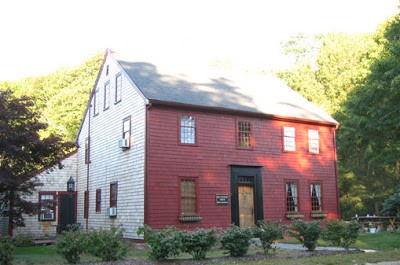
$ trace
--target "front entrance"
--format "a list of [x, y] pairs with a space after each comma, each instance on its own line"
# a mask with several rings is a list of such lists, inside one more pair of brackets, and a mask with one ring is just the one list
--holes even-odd
[[59, 212], [58, 219], [58, 233], [69, 230], [68, 229], [68, 225], [71, 225], [76, 223], [76, 193], [72, 194], [68, 194], [67, 192], [59, 192], [58, 205], [58, 214]]
[[241, 227], [252, 227], [254, 224], [255, 219], [254, 216], [254, 188], [251, 186], [247, 186], [239, 185], [238, 188], [238, 193], [239, 215], [239, 223]]
[[241, 227], [251, 227], [259, 220], [263, 220], [263, 210], [262, 187], [262, 180], [261, 167], [241, 166], [231, 166], [231, 209], [232, 223]]

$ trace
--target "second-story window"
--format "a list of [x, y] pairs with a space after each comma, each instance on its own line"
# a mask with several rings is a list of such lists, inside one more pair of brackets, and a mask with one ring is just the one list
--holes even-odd
[[105, 82], [104, 89], [104, 110], [108, 109], [110, 106], [110, 84], [108, 81], [106, 84]]
[[319, 143], [319, 134], [318, 130], [310, 130], [312, 129], [308, 130], [308, 137], [309, 149], [309, 153], [311, 153], [318, 154], [320, 150]]
[[295, 128], [293, 127], [285, 127], [287, 126], [283, 127], [283, 145], [284, 151], [294, 151], [296, 150], [295, 141]]
[[181, 115], [180, 118], [180, 143], [183, 144], [196, 144], [196, 117], [192, 115]]
[[93, 101], [93, 114], [94, 116], [98, 115], [99, 111], [99, 91], [97, 87], [94, 92]]
[[237, 139], [239, 148], [252, 148], [252, 140], [251, 123], [248, 121], [238, 121], [237, 125], [237, 129], [238, 137]]
[[85, 139], [85, 164], [89, 164], [90, 162], [90, 139], [91, 138], [87, 137]]
[[121, 74], [120, 74], [116, 76], [115, 81], [116, 81], [115, 84], [115, 103], [117, 103], [121, 101], [122, 97], [122, 78]]
[[130, 147], [131, 145], [131, 116], [129, 116], [123, 119], [122, 137], [123, 140], [124, 138], [127, 142], [127, 146]]

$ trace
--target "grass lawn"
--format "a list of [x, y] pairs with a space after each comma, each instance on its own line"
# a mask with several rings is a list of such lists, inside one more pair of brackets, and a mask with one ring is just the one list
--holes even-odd
[[[277, 250], [277, 254], [270, 254], [261, 260], [257, 260], [253, 261], [249, 260], [226, 260], [224, 264], [248, 264], [252, 265], [259, 264], [273, 264], [275, 265], [298, 264], [359, 264], [372, 263], [382, 261], [400, 261], [400, 232], [382, 232], [374, 234], [360, 234], [359, 238], [356, 243], [350, 248], [370, 249], [379, 250], [374, 253], [358, 253], [354, 254], [338, 253], [334, 255], [313, 255], [309, 257], [289, 258], [290, 250]], [[55, 250], [54, 246], [38, 246], [36, 247], [19, 247], [15, 249], [14, 261], [13, 264], [61, 264], [66, 262]], [[128, 254], [127, 259], [137, 258], [148, 259], [148, 252], [135, 250], [131, 248]], [[207, 255], [207, 258], [224, 257], [228, 256], [220, 249], [216, 247]], [[81, 255], [81, 262], [99, 261], [99, 260], [89, 255]], [[262, 253], [262, 249], [254, 246], [250, 248], [249, 257], [258, 253]], [[191, 259], [191, 255], [183, 254], [175, 258], [178, 259]], [[320, 242], [324, 245], [328, 244], [325, 242]], [[165, 264], [171, 264], [171, 262], [165, 262]], [[224, 262], [222, 258], [221, 262]]]

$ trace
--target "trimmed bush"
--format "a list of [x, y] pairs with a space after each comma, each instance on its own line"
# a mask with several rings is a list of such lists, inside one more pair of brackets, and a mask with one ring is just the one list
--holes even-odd
[[280, 221], [273, 223], [268, 220], [264, 221], [258, 221], [257, 225], [253, 229], [253, 236], [260, 239], [264, 252], [266, 255], [272, 248], [275, 252], [275, 248], [271, 247], [276, 240], [284, 238], [283, 237], [283, 233], [286, 229], [283, 225], [282, 227]]
[[197, 229], [192, 232], [182, 232], [182, 252], [188, 253], [192, 255], [194, 259], [199, 260], [205, 259], [207, 252], [211, 250], [211, 249], [215, 244], [217, 240], [214, 229], [207, 230], [203, 229]]
[[4, 237], [0, 237], [0, 265], [8, 265], [12, 264], [13, 256], [14, 244], [13, 246], [12, 238], [8, 236]]
[[178, 229], [174, 227], [166, 227], [165, 229], [161, 230], [152, 229], [150, 226], [145, 226], [137, 231], [138, 235], [144, 235], [144, 240], [145, 238], [147, 244], [151, 247], [150, 258], [158, 260], [164, 260], [171, 256], [175, 256], [179, 255], [182, 247], [182, 232]]
[[252, 238], [252, 234], [251, 229], [247, 228], [241, 228], [237, 226], [233, 225], [229, 229], [223, 230], [220, 238], [223, 249], [227, 250], [230, 256], [235, 257], [244, 256], [247, 252], [250, 245], [250, 239]]
[[34, 246], [34, 240], [30, 237], [26, 235], [22, 234], [17, 234], [17, 235], [13, 237], [13, 242], [14, 246], [19, 247], [23, 247]]
[[69, 230], [58, 236], [55, 245], [57, 252], [71, 264], [77, 264], [80, 260], [80, 255], [84, 252], [85, 248], [85, 240], [84, 235], [85, 234], [73, 227], [70, 227]]
[[127, 252], [127, 246], [123, 239], [123, 233], [124, 229], [112, 227], [110, 230], [105, 229], [95, 230], [90, 231], [87, 235], [87, 251], [94, 256], [99, 258], [103, 261], [114, 261], [122, 259], [126, 256]]
[[357, 238], [359, 234], [359, 230], [361, 227], [356, 221], [352, 221], [348, 222], [343, 221], [334, 219], [330, 219], [330, 220], [326, 222], [326, 226], [327, 230], [324, 235], [324, 239], [331, 242], [335, 245], [340, 246], [348, 250], [351, 243], [355, 243]]
[[316, 247], [317, 243], [317, 240], [323, 235], [324, 229], [320, 226], [320, 222], [316, 221], [312, 222], [305, 222], [301, 220], [298, 220], [294, 221], [291, 227], [291, 231], [288, 233], [292, 236], [301, 242], [305, 248], [306, 247], [309, 251], [314, 251]]

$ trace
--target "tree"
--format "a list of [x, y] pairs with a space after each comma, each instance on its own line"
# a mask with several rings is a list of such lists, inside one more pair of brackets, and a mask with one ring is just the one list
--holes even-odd
[[38, 113], [33, 111], [34, 103], [30, 98], [23, 96], [17, 99], [10, 90], [0, 91], [0, 202], [3, 210], [0, 214], [8, 218], [8, 234], [12, 235], [15, 226], [24, 226], [23, 214], [35, 214], [38, 208], [37, 204], [24, 199], [26, 195], [31, 195], [35, 188], [41, 184], [35, 176], [36, 172], [41, 168], [53, 164], [58, 161], [73, 147], [73, 144], [68, 142], [62, 142], [61, 138], [51, 135], [45, 138], [40, 138], [40, 131], [46, 129], [46, 124], [39, 121], [40, 117]]

